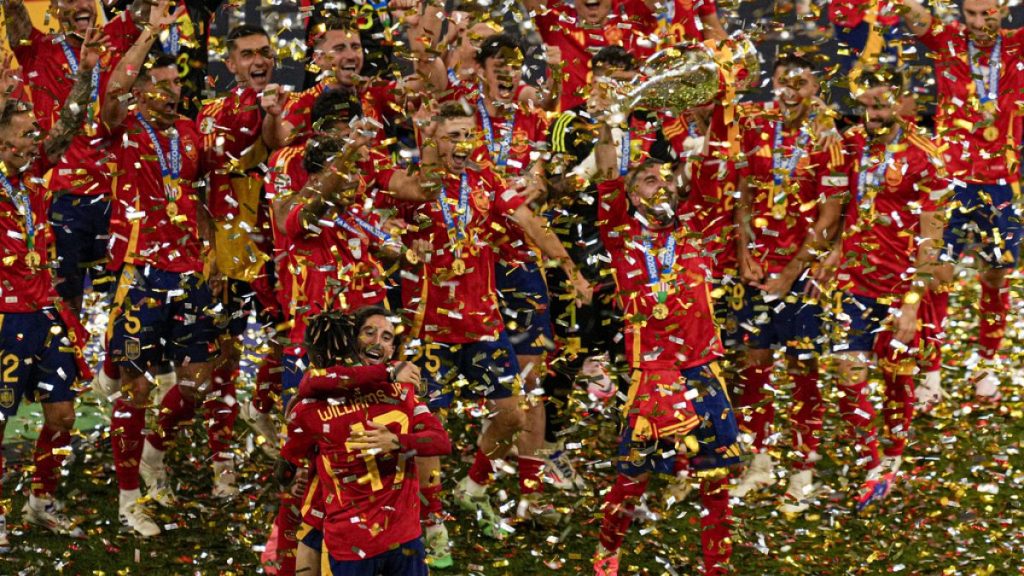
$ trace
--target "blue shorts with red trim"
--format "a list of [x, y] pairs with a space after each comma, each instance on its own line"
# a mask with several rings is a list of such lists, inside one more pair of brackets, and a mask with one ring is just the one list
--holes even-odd
[[433, 410], [449, 408], [457, 391], [462, 397], [496, 399], [506, 398], [521, 393], [520, 366], [507, 335], [503, 330], [496, 341], [482, 341], [460, 344], [424, 342], [410, 350], [412, 360], [420, 367], [428, 385], [428, 406]]
[[517, 355], [524, 356], [537, 356], [554, 350], [554, 337], [548, 289], [543, 272], [535, 262], [527, 262], [519, 266], [511, 266], [499, 262], [496, 266], [495, 278], [500, 300], [500, 307], [510, 341]]
[[739, 328], [743, 331], [747, 348], [756, 350], [775, 349], [784, 347], [787, 354], [796, 356], [803, 352], [820, 352], [827, 337], [822, 330], [822, 321], [823, 309], [815, 302], [810, 302], [803, 296], [806, 280], [797, 280], [786, 296], [769, 302], [765, 300], [765, 292], [750, 286], [746, 288], [743, 308], [738, 314]]
[[53, 403], [75, 400], [76, 394], [72, 387], [78, 375], [76, 360], [65, 326], [55, 310], [48, 308], [40, 311], [21, 313], [0, 313], [0, 412], [5, 418], [16, 415], [22, 397], [44, 403]]

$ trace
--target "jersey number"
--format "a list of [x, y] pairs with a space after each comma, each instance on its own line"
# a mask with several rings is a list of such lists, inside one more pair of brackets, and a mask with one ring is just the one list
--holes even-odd
[[5, 384], [17, 383], [17, 377], [16, 372], [19, 366], [19, 357], [12, 353], [8, 353], [0, 358], [0, 367], [2, 367], [2, 382]]
[[[409, 418], [405, 412], [398, 410], [392, 410], [375, 417], [370, 421], [385, 426], [389, 424], [398, 424], [402, 434], [407, 434], [409, 426]], [[378, 491], [383, 489], [383, 484], [374, 455], [368, 454], [363, 456], [367, 468], [372, 490]], [[405, 471], [404, 466], [400, 465], [396, 468], [394, 483], [399, 485], [404, 479], [404, 475]], [[352, 425], [352, 431], [361, 432], [366, 430], [362, 423], [357, 423]]]

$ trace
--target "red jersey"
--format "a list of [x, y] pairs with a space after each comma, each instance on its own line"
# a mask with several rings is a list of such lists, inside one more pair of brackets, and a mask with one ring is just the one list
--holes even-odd
[[817, 148], [817, 137], [813, 134], [814, 118], [808, 118], [798, 130], [786, 130], [777, 110], [765, 110], [760, 114], [747, 118], [742, 133], [742, 145], [747, 165], [739, 171], [739, 176], [749, 178], [749, 192], [751, 197], [750, 222], [739, 225], [749, 226], [750, 253], [768, 275], [780, 272], [800, 249], [818, 216], [817, 208], [829, 198], [848, 191], [847, 168], [842, 144], [838, 143], [827, 149]]
[[669, 45], [674, 45], [691, 41], [700, 42], [704, 40], [703, 24], [701, 17], [716, 14], [718, 9], [714, 0], [673, 0], [666, 2], [667, 10], [663, 17], [668, 28], [661, 41]]
[[[851, 29], [855, 28], [865, 21], [866, 12], [874, 0], [830, 0], [828, 10], [829, 19], [836, 27]], [[877, 0], [878, 10], [876, 21], [883, 26], [888, 27], [896, 26], [899, 21], [899, 14], [895, 12], [893, 4], [887, 0]]]
[[[413, 206], [404, 206], [403, 217], [411, 227], [404, 237], [407, 245], [418, 239], [428, 240], [432, 247], [430, 258], [417, 273], [403, 275], [402, 294], [405, 308], [415, 313], [413, 334], [438, 342], [453, 343], [466, 343], [495, 338], [504, 327], [498, 307], [494, 272], [495, 260], [493, 247], [503, 242], [509, 227], [515, 225], [507, 219], [525, 200], [514, 191], [507, 190], [501, 180], [488, 169], [465, 171], [462, 177], [444, 175], [443, 188], [438, 200]], [[458, 259], [465, 271], [460, 275], [453, 275], [453, 266]]]
[[196, 125], [203, 139], [204, 162], [212, 169], [209, 178], [208, 207], [215, 220], [239, 216], [239, 198], [232, 188], [231, 180], [247, 173], [265, 160], [267, 155], [261, 139], [262, 112], [258, 93], [254, 89], [238, 87], [232, 90], [230, 94], [208, 102], [202, 108], [196, 121]]
[[[313, 131], [312, 112], [313, 105], [322, 93], [331, 86], [326, 82], [321, 82], [302, 92], [290, 95], [285, 107], [281, 120], [290, 123], [294, 128], [295, 137], [290, 144], [302, 144], [307, 140]], [[397, 93], [397, 82], [384, 83], [378, 82], [358, 89], [362, 106], [363, 116], [381, 122], [386, 118], [392, 118], [402, 113], [395, 102]]]
[[641, 61], [656, 50], [657, 19], [642, 0], [627, 0], [613, 3], [614, 7], [601, 29], [586, 27], [578, 18], [575, 8], [556, 0], [544, 11], [533, 18], [538, 30], [545, 44], [560, 48], [564, 65], [560, 101], [560, 110], [568, 110], [585, 103], [590, 74], [590, 62], [593, 55], [606, 46], [620, 45]]
[[[898, 134], [899, 140], [888, 148], [876, 142], [869, 147], [862, 127], [855, 127], [844, 134], [849, 158], [849, 178], [851, 199], [847, 207], [842, 248], [844, 259], [837, 275], [839, 289], [858, 295], [873, 298], [900, 297], [910, 289], [918, 246], [917, 240], [921, 213], [935, 211], [948, 188], [948, 182], [940, 172], [941, 159], [935, 146], [925, 137], [911, 133]], [[866, 147], [868, 152], [867, 169], [863, 166]]]
[[[413, 387], [396, 384], [387, 389], [378, 389], [371, 392], [348, 390], [329, 400], [302, 400], [289, 417], [289, 437], [282, 450], [282, 457], [299, 466], [309, 457], [312, 448], [317, 447], [316, 464], [326, 509], [323, 527], [325, 545], [333, 558], [340, 561], [364, 560], [378, 555], [421, 536], [419, 486], [413, 456], [438, 456], [450, 453], [451, 443], [439, 420], [420, 402]], [[352, 432], [365, 430], [370, 422], [384, 425], [399, 438], [400, 449], [392, 452], [371, 455], [348, 449], [348, 443]]]
[[[182, 117], [175, 122], [180, 167], [175, 167], [173, 141], [168, 131], [162, 131], [150, 124], [152, 134], [137, 114], [130, 114], [112, 133], [113, 155], [118, 161], [113, 180], [113, 197], [111, 217], [111, 269], [117, 269], [122, 263], [154, 267], [160, 270], [178, 273], [201, 272], [203, 268], [202, 251], [203, 243], [199, 235], [198, 217], [201, 201], [195, 187], [204, 174], [202, 163], [202, 140], [192, 121]], [[164, 170], [159, 160], [161, 152], [169, 172], [168, 181], [176, 174], [178, 187], [171, 186], [170, 195], [165, 184]], [[160, 153], [153, 141], [151, 134], [156, 135]]]
[[48, 214], [52, 195], [45, 190], [45, 173], [52, 167], [40, 149], [41, 157], [23, 172], [4, 176], [0, 183], [0, 263], [0, 313], [14, 313], [33, 312], [54, 304], [57, 300], [49, 257], [49, 248], [52, 242], [52, 230], [48, 222]]
[[[965, 27], [958, 22], [946, 25], [936, 18], [931, 29], [919, 38], [934, 58], [938, 97], [935, 117], [937, 134], [948, 148], [942, 152], [950, 175], [969, 182], [993, 183], [1016, 180], [1019, 172], [1017, 146], [1022, 136], [1019, 110], [1024, 100], [1024, 28], [1000, 31], [998, 81], [994, 82], [991, 73], [994, 47], [977, 48], [978, 62], [973, 73], [969, 55], [968, 34]], [[986, 121], [982, 108], [995, 105], [989, 113], [994, 120], [995, 132], [977, 124]], [[994, 89], [997, 83], [998, 92], [995, 99], [985, 104], [986, 93]]]
[[704, 243], [685, 226], [650, 231], [633, 216], [620, 178], [599, 184], [598, 219], [602, 240], [611, 258], [611, 268], [617, 288], [617, 301], [624, 314], [630, 367], [645, 369], [684, 369], [705, 364], [723, 352], [715, 326], [707, 280], [710, 275], [708, 262], [702, 254]]
[[[80, 49], [60, 40], [59, 35], [46, 35], [33, 28], [27, 43], [14, 47], [15, 56], [24, 68], [31, 91], [34, 112], [44, 133], [51, 129], [74, 84]], [[51, 190], [64, 191], [83, 196], [109, 195], [111, 183], [107, 163], [112, 161], [109, 151], [110, 143], [103, 138], [83, 133], [75, 137], [53, 171], [49, 186]], [[108, 22], [104, 27], [104, 32], [109, 38], [109, 48], [102, 57], [97, 70], [98, 83], [91, 107], [93, 117], [86, 122], [98, 122], [99, 102], [103, 96], [110, 73], [141, 33], [127, 10]]]
[[[264, 186], [268, 203], [299, 193], [306, 184], [309, 176], [303, 165], [305, 145], [292, 145], [274, 151], [268, 160], [269, 171]], [[302, 305], [301, 284], [295, 280], [300, 271], [290, 248], [292, 244], [287, 234], [280, 232], [280, 227], [275, 220], [272, 227], [274, 243], [273, 258], [277, 275], [278, 302], [286, 319], [290, 321], [294, 316], [298, 307]], [[271, 210], [271, 220], [275, 218]], [[301, 351], [296, 356], [303, 356]]]

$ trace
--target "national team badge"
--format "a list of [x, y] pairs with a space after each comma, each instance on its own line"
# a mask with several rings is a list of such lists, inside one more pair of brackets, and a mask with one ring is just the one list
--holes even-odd
[[15, 393], [13, 389], [5, 386], [6, 387], [0, 388], [0, 407], [6, 408], [10, 408], [14, 406], [15, 400]]

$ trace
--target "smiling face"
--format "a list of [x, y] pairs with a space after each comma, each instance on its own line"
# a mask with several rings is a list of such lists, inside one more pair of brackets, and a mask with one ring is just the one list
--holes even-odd
[[322, 68], [332, 70], [338, 84], [349, 87], [356, 85], [361, 70], [364, 62], [364, 52], [358, 32], [353, 30], [327, 30], [320, 40], [313, 60]]
[[178, 118], [177, 110], [181, 99], [182, 88], [177, 67], [173, 66], [165, 66], [144, 71], [133, 90], [138, 106], [139, 112], [157, 126], [163, 129], [171, 127]]
[[1007, 6], [998, 0], [964, 0], [962, 6], [963, 22], [971, 39], [980, 46], [989, 46], [993, 44], [998, 36], [1002, 20], [1007, 14]]
[[21, 171], [36, 158], [39, 147], [38, 140], [41, 135], [30, 106], [25, 105], [21, 110], [11, 115], [9, 119], [0, 129], [0, 160], [14, 171]]
[[445, 168], [452, 174], [460, 174], [467, 168], [470, 156], [477, 145], [477, 129], [475, 120], [471, 117], [456, 117], [443, 120], [438, 128], [438, 154]]
[[898, 89], [890, 86], [875, 86], [862, 91], [857, 97], [858, 104], [862, 107], [864, 114], [864, 125], [869, 137], [876, 138], [889, 133], [896, 122], [897, 118], [896, 109]]
[[225, 62], [228, 69], [235, 77], [236, 81], [239, 85], [251, 87], [258, 92], [262, 91], [270, 82], [275, 63], [274, 54], [267, 36], [260, 33], [235, 39], [232, 47]]
[[375, 315], [368, 317], [359, 330], [358, 336], [357, 353], [359, 362], [364, 365], [379, 365], [387, 362], [392, 358], [395, 348], [395, 329], [388, 317], [381, 315]]
[[517, 49], [505, 48], [494, 57], [488, 59], [484, 62], [483, 71], [484, 82], [487, 95], [491, 100], [499, 103], [508, 104], [513, 102], [516, 90], [521, 80], [521, 74], [523, 61], [521, 53]]
[[576, 2], [577, 12], [584, 25], [591, 26], [600, 26], [604, 24], [611, 10], [612, 4], [611, 0], [583, 0]]
[[630, 182], [628, 196], [634, 208], [652, 225], [658, 227], [668, 226], [674, 221], [679, 202], [679, 193], [675, 177], [669, 166], [655, 163], [649, 163], [637, 169]]
[[95, 26], [96, 20], [96, 4], [94, 0], [55, 0], [53, 6], [56, 11], [57, 18], [66, 32], [71, 33], [84, 37], [89, 29]]
[[818, 83], [811, 70], [805, 67], [787, 66], [780, 66], [773, 75], [773, 89], [776, 100], [786, 120], [795, 120], [803, 117], [810, 109], [812, 102], [818, 91]]

